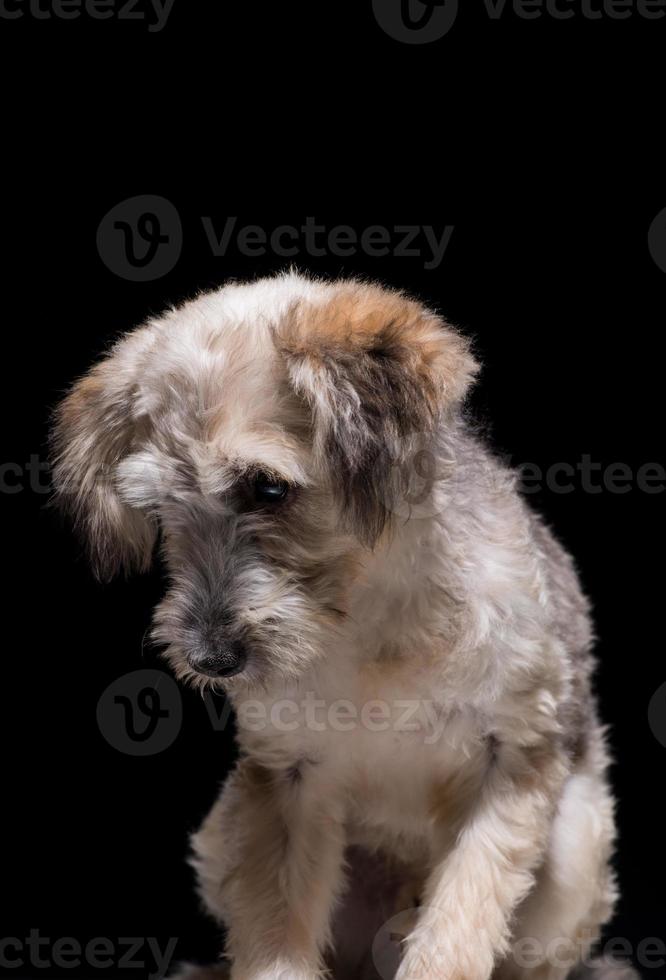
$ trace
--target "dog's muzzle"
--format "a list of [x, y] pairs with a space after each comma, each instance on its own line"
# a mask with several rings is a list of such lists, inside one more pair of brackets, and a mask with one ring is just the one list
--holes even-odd
[[187, 660], [190, 667], [198, 673], [211, 677], [229, 677], [240, 673], [244, 668], [247, 661], [247, 654], [243, 645], [238, 641], [230, 641], [217, 644], [214, 650], [205, 650], [188, 653]]

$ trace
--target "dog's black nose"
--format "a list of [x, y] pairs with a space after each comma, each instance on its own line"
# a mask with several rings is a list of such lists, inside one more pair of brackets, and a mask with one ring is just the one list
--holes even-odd
[[229, 677], [239, 673], [243, 670], [247, 660], [247, 654], [241, 642], [230, 642], [228, 643], [220, 644], [213, 650], [199, 651], [195, 653], [190, 653], [187, 658], [190, 665], [196, 672], [212, 677]]

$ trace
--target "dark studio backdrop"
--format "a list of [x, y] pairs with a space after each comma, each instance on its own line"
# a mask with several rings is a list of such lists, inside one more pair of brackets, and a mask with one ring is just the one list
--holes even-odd
[[[470, 6], [432, 43], [410, 43], [368, 5], [315, 12], [305, 3], [212, 10], [177, 0], [164, 28], [153, 32], [141, 20], [40, 19], [25, 6], [22, 18], [0, 20], [7, 83], [28, 69], [38, 74], [42, 94], [17, 93], [7, 106], [9, 144], [2, 215], [4, 326], [2, 489], [3, 575], [2, 741], [5, 779], [1, 876], [5, 900], [0, 936], [15, 939], [0, 973], [20, 977], [148, 976], [156, 963], [148, 938], [164, 950], [177, 937], [173, 960], [211, 961], [220, 946], [217, 930], [200, 912], [186, 860], [188, 837], [208, 810], [234, 758], [233, 725], [223, 705], [160, 680], [154, 738], [133, 738], [126, 719], [141, 729], [157, 705], [144, 699], [145, 714], [125, 714], [145, 683], [132, 672], [166, 669], [145, 639], [153, 607], [164, 589], [160, 571], [103, 586], [95, 583], [70, 530], [49, 508], [46, 439], [49, 413], [69, 384], [120, 334], [153, 313], [233, 277], [254, 277], [293, 265], [323, 275], [365, 275], [418, 294], [473, 337], [484, 369], [470, 407], [499, 453], [524, 468], [526, 492], [576, 558], [595, 611], [599, 661], [597, 687], [613, 750], [620, 836], [616, 862], [623, 898], [605, 936], [639, 961], [645, 978], [666, 976], [663, 801], [666, 744], [661, 557], [666, 479], [662, 423], [663, 365], [660, 353], [666, 280], [666, 195], [660, 169], [633, 114], [632, 96], [645, 108], [666, 36], [666, 23], [634, 13], [633, 19], [527, 20], [508, 10], [497, 21]], [[82, 945], [103, 936], [105, 966], [57, 964], [54, 943], [69, 938]], [[374, 130], [365, 143], [347, 128], [347, 110]], [[385, 113], [380, 124], [369, 102], [376, 95]], [[128, 937], [140, 944], [125, 970]], [[467, 113], [466, 134], [450, 129]]]

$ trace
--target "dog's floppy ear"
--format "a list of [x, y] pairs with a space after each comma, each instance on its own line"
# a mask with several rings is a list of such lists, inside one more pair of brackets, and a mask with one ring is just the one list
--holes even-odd
[[99, 363], [76, 383], [56, 410], [51, 435], [51, 452], [56, 503], [72, 516], [86, 543], [95, 574], [102, 580], [110, 580], [121, 568], [145, 570], [149, 566], [156, 535], [156, 527], [144, 513], [129, 506], [119, 496], [116, 487], [116, 464], [136, 446], [146, 422], [137, 414], [135, 387], [142, 353], [147, 341], [147, 331], [139, 330], [127, 336]]
[[354, 529], [366, 543], [373, 544], [387, 521], [386, 482], [393, 467], [404, 462], [410, 436], [428, 437], [442, 418], [457, 410], [478, 368], [466, 340], [436, 315], [399, 293], [363, 284], [340, 285], [330, 300], [321, 304], [298, 302], [276, 330], [276, 344], [285, 359], [292, 387], [308, 404], [313, 414], [315, 449], [322, 462], [327, 463]]

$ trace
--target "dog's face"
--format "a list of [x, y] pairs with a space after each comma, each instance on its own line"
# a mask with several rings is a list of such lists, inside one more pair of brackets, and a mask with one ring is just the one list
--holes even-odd
[[58, 410], [54, 429], [55, 477], [58, 499], [71, 510], [87, 541], [97, 575], [107, 579], [122, 567], [148, 567], [158, 534], [171, 586], [155, 614], [155, 633], [179, 675], [203, 684], [263, 684], [275, 673], [293, 677], [326, 652], [348, 609], [350, 591], [372, 548], [380, 547], [391, 510], [386, 505], [392, 479], [404, 460], [410, 438], [431, 433], [459, 403], [476, 368], [463, 339], [432, 314], [400, 294], [354, 282], [318, 283], [292, 275], [226, 288], [204, 296], [127, 335], [70, 393]]

